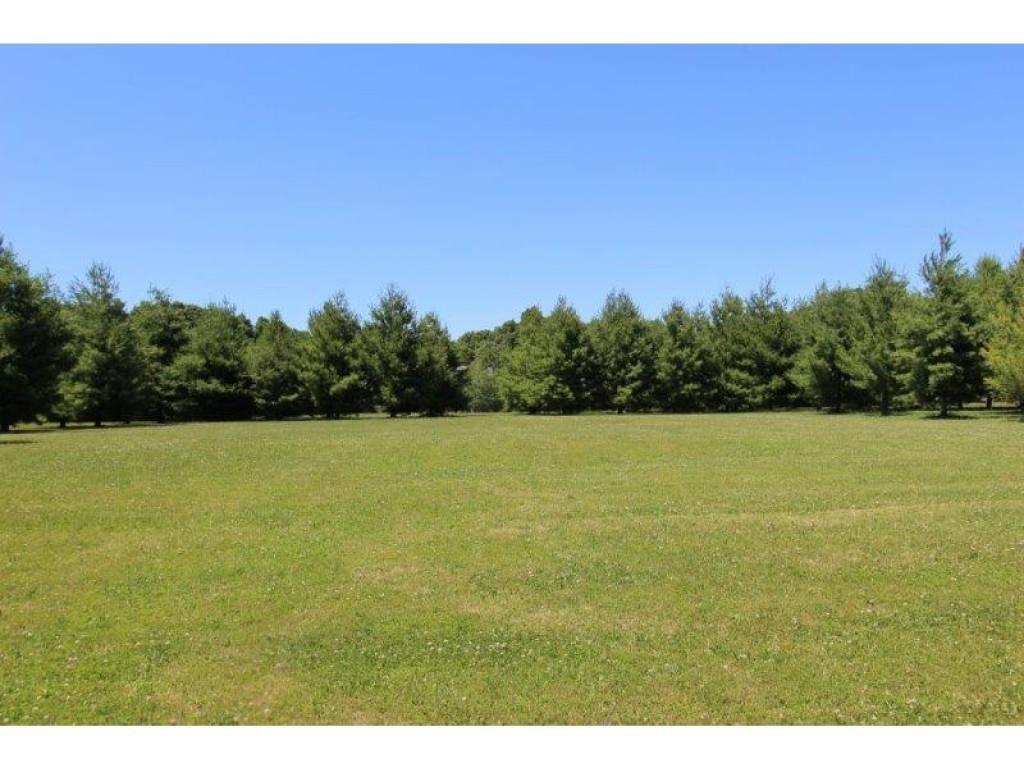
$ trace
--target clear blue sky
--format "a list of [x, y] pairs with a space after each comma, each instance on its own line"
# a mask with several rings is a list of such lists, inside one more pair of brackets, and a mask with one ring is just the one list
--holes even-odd
[[49, 269], [64, 286], [94, 259], [110, 263], [130, 304], [142, 298], [151, 283], [193, 303], [229, 299], [253, 318], [279, 307], [288, 321], [303, 328], [308, 310], [339, 289], [362, 314], [389, 281], [407, 290], [421, 310], [437, 310], [454, 333], [496, 325], [536, 302], [546, 308], [565, 294], [585, 316], [596, 312], [609, 288], [626, 288], [651, 316], [673, 300], [707, 301], [727, 285], [744, 294], [770, 275], [783, 295], [807, 295], [819, 281], [858, 282], [878, 256], [911, 273], [945, 226], [970, 262], [986, 251], [1008, 259], [1024, 236], [1024, 47], [612, 47], [432, 47], [0, 48], [0, 229], [35, 269]]

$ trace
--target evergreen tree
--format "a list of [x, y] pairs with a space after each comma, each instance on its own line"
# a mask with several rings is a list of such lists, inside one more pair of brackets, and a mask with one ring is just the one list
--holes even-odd
[[785, 303], [776, 296], [769, 280], [744, 301], [730, 291], [726, 291], [712, 303], [710, 314], [716, 367], [719, 373], [715, 407], [731, 410], [783, 407], [794, 404], [798, 395], [793, 369], [800, 342], [798, 330]]
[[759, 408], [770, 408], [792, 405], [797, 395], [797, 387], [793, 379], [793, 371], [796, 355], [800, 348], [798, 332], [784, 302], [777, 297], [770, 281], [765, 281], [758, 290], [749, 297], [746, 303], [749, 347], [749, 371], [753, 385], [750, 399], [753, 406]]
[[201, 310], [194, 325], [189, 329], [187, 343], [174, 361], [168, 373], [175, 413], [181, 417], [213, 420], [250, 418], [253, 412], [253, 397], [246, 362], [246, 349], [252, 338], [253, 333], [249, 321], [232, 306], [225, 304], [211, 305]]
[[465, 407], [462, 390], [462, 378], [456, 353], [447, 330], [434, 313], [429, 313], [419, 320], [417, 327], [418, 345], [417, 374], [417, 389], [419, 397], [419, 410], [427, 415], [438, 416], [450, 411], [460, 410]]
[[859, 352], [866, 334], [865, 324], [860, 311], [858, 292], [847, 288], [830, 289], [823, 285], [818, 290], [804, 313], [804, 342], [798, 358], [796, 374], [813, 401], [820, 406], [838, 411], [847, 407], [864, 405], [868, 395], [859, 384], [867, 379], [864, 362]]
[[[984, 255], [976, 263], [971, 280], [971, 286], [979, 318], [979, 325], [982, 343], [987, 346], [995, 333], [997, 318], [1000, 310], [1009, 299], [1008, 295], [1011, 289], [1010, 276], [998, 259], [991, 255]], [[997, 387], [986, 356], [984, 363], [985, 391], [986, 405], [991, 408], [993, 397], [993, 390]]]
[[301, 361], [302, 334], [286, 324], [276, 309], [268, 318], [259, 318], [255, 328], [255, 336], [246, 349], [245, 359], [248, 377], [252, 384], [253, 401], [257, 414], [267, 418], [281, 418], [300, 415], [308, 410], [300, 365]]
[[339, 293], [310, 314], [308, 325], [309, 332], [305, 353], [304, 378], [313, 405], [317, 412], [329, 418], [358, 413], [369, 405], [368, 386], [359, 371], [359, 346], [360, 322], [355, 313], [351, 311], [344, 294]]
[[1016, 263], [1008, 270], [1004, 295], [993, 313], [991, 339], [987, 353], [987, 358], [992, 374], [992, 384], [999, 395], [1017, 404], [1019, 408], [1024, 409], [1024, 247], [1021, 247]]
[[5, 432], [16, 422], [33, 420], [51, 410], [56, 400], [59, 376], [70, 362], [65, 346], [71, 337], [62, 318], [60, 303], [48, 278], [31, 275], [27, 266], [19, 261], [0, 235], [0, 431]]
[[67, 410], [74, 419], [92, 421], [98, 427], [104, 421], [130, 421], [141, 412], [145, 364], [138, 336], [130, 323], [123, 301], [117, 297], [118, 286], [109, 268], [99, 263], [91, 265], [84, 281], [75, 280], [71, 288], [71, 301], [67, 310], [73, 334], [72, 348], [75, 362], [62, 383]]
[[130, 321], [140, 341], [144, 362], [144, 372], [142, 388], [143, 408], [147, 416], [162, 422], [171, 417], [173, 410], [173, 382], [171, 378], [172, 365], [187, 344], [189, 331], [196, 321], [201, 311], [200, 307], [172, 300], [167, 293], [158, 289], [151, 289], [148, 298], [135, 306], [130, 313]]
[[641, 410], [651, 407], [655, 393], [656, 377], [656, 351], [651, 327], [630, 297], [625, 292], [611, 292], [600, 314], [591, 325], [594, 352], [598, 375], [595, 397], [597, 407], [614, 409], [618, 412]]
[[969, 279], [960, 256], [952, 254], [953, 238], [947, 231], [939, 236], [940, 248], [925, 258], [921, 270], [926, 286], [926, 299], [921, 317], [912, 332], [915, 357], [912, 386], [921, 403], [938, 407], [941, 416], [945, 416], [950, 408], [981, 395], [984, 390], [984, 354], [983, 333]]
[[857, 354], [863, 364], [857, 370], [857, 384], [864, 388], [873, 404], [877, 405], [883, 414], [888, 414], [895, 404], [901, 403], [906, 393], [912, 355], [908, 347], [907, 335], [911, 304], [906, 279], [898, 275], [884, 262], [877, 262], [859, 296], [859, 309], [864, 321], [864, 334], [857, 345]]
[[717, 382], [707, 401], [708, 407], [733, 411], [757, 407], [760, 398], [753, 354], [754, 340], [746, 306], [741, 298], [730, 291], [726, 291], [712, 303], [710, 311], [713, 368], [718, 374]]
[[528, 308], [522, 315], [517, 328], [516, 345], [510, 352], [500, 378], [503, 397], [512, 409], [530, 412], [575, 412], [588, 407], [595, 376], [595, 362], [586, 327], [574, 309], [563, 299], [559, 300], [547, 318], [537, 307]]
[[720, 400], [718, 393], [720, 372], [713, 344], [711, 322], [706, 312], [700, 308], [691, 313], [680, 303], [674, 302], [663, 315], [657, 361], [657, 387], [659, 404], [666, 410], [678, 412], [695, 411], [715, 407]]
[[409, 298], [394, 286], [389, 286], [371, 311], [370, 320], [361, 336], [361, 367], [380, 407], [392, 417], [402, 413], [413, 413], [419, 410], [421, 402], [417, 388], [419, 356], [419, 330], [415, 310]]
[[536, 413], [545, 410], [553, 398], [553, 391], [557, 384], [553, 374], [553, 352], [546, 333], [544, 315], [538, 306], [532, 306], [523, 311], [517, 324], [517, 345], [510, 352], [499, 376], [499, 385], [502, 397], [510, 409]]

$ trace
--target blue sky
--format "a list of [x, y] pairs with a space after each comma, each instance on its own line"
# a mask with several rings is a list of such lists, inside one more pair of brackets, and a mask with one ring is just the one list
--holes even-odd
[[609, 289], [624, 288], [653, 316], [674, 299], [708, 301], [726, 286], [745, 294], [769, 275], [783, 295], [805, 295], [819, 282], [859, 282], [877, 256], [912, 273], [941, 228], [951, 228], [966, 259], [989, 251], [1007, 260], [1024, 237], [1024, 47], [360, 47], [0, 47], [0, 229], [35, 269], [49, 269], [64, 286], [96, 259], [112, 265], [129, 304], [141, 299], [151, 284], [199, 304], [227, 298], [253, 318], [279, 307], [288, 321], [303, 328], [309, 309], [340, 289], [363, 315], [384, 286], [394, 281], [424, 310], [436, 310], [454, 333], [496, 325], [536, 302], [547, 308], [563, 294], [586, 316], [596, 312]]

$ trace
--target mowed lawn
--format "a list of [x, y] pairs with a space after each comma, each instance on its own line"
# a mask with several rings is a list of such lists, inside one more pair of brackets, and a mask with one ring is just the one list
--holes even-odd
[[27, 431], [0, 437], [0, 722], [24, 723], [1024, 723], [1024, 422], [1007, 414], [948, 419], [776, 413], [743, 415], [526, 417], [513, 415], [194, 425]]

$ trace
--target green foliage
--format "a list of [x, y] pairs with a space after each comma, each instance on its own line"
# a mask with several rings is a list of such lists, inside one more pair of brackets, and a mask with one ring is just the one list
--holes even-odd
[[920, 270], [926, 285], [926, 296], [919, 316], [911, 331], [911, 340], [916, 357], [913, 372], [913, 387], [921, 404], [936, 406], [943, 416], [953, 407], [979, 396], [984, 390], [985, 361], [983, 332], [969, 278], [959, 255], [952, 255], [953, 239], [947, 231], [939, 236], [940, 248], [926, 257]]
[[171, 367], [168, 376], [172, 393], [175, 415], [188, 419], [244, 419], [252, 416], [254, 407], [251, 383], [246, 364], [246, 348], [252, 338], [252, 329], [247, 319], [227, 303], [203, 308], [189, 331], [185, 345]]
[[514, 321], [508, 321], [495, 329], [467, 332], [456, 341], [456, 353], [464, 373], [464, 392], [467, 408], [472, 412], [493, 412], [501, 410], [505, 406], [501, 385], [501, 370], [516, 342], [518, 324]]
[[365, 326], [361, 339], [361, 366], [381, 408], [391, 416], [419, 411], [422, 401], [418, 391], [419, 343], [419, 330], [415, 310], [408, 296], [393, 286], [389, 286], [371, 311], [370, 322]]
[[726, 290], [704, 311], [673, 304], [657, 320], [648, 320], [625, 292], [611, 292], [598, 316], [586, 323], [563, 298], [546, 317], [536, 306], [494, 329], [464, 333], [454, 344], [437, 315], [418, 316], [408, 296], [392, 286], [384, 292], [364, 328], [340, 293], [309, 314], [308, 332], [290, 329], [276, 313], [253, 326], [231, 306], [201, 308], [180, 302], [157, 290], [127, 314], [109, 270], [95, 266], [84, 283], [76, 283], [58, 319], [55, 293], [4, 250], [5, 279], [23, 293], [41, 303], [38, 329], [64, 324], [73, 331], [69, 369], [60, 374], [60, 344], [50, 345], [40, 329], [35, 387], [26, 386], [26, 363], [15, 363], [13, 336], [38, 327], [13, 309], [6, 309], [0, 351], [7, 393], [0, 419], [33, 418], [44, 411], [55, 419], [232, 419], [317, 414], [332, 418], [378, 408], [390, 414], [440, 414], [455, 410], [569, 413], [590, 409], [692, 411], [731, 411], [781, 408], [812, 403], [831, 409], [876, 408], [885, 413], [918, 401], [942, 411], [985, 393], [1014, 398], [1019, 338], [1013, 312], [1024, 289], [1024, 253], [1009, 267], [986, 255], [969, 274], [952, 254], [952, 238], [943, 232], [939, 251], [924, 260], [925, 293], [909, 290], [907, 281], [882, 262], [860, 288], [820, 289], [811, 300], [790, 304], [776, 295], [769, 281], [745, 299]]
[[495, 341], [487, 341], [479, 347], [473, 359], [466, 368], [466, 376], [465, 394], [467, 406], [471, 412], [493, 412], [501, 410], [503, 405], [500, 382], [499, 371], [503, 361], [502, 351]]
[[994, 387], [999, 394], [1024, 409], [1024, 278], [1024, 247], [1022, 247], [1016, 262], [1008, 273], [1003, 297], [993, 311], [991, 340], [987, 352]]
[[797, 387], [793, 379], [792, 370], [799, 347], [799, 335], [785, 302], [777, 297], [770, 281], [766, 281], [748, 299], [746, 305], [746, 315], [749, 332], [748, 340], [749, 370], [754, 384], [749, 403], [756, 408], [785, 407], [796, 403]]
[[746, 308], [742, 299], [730, 291], [725, 291], [712, 302], [709, 315], [713, 341], [713, 366], [718, 372], [718, 381], [708, 405], [730, 411], [751, 407], [756, 385], [749, 349], [752, 345], [746, 315]]
[[304, 360], [304, 381], [315, 411], [330, 418], [358, 413], [370, 404], [369, 386], [359, 371], [359, 319], [349, 307], [344, 294], [339, 293], [323, 304], [321, 308], [310, 313]]
[[255, 328], [255, 337], [245, 350], [246, 371], [251, 382], [253, 399], [257, 414], [266, 418], [280, 418], [299, 415], [308, 412], [306, 392], [302, 379], [301, 366], [302, 334], [286, 325], [278, 311], [274, 311], [268, 318], [259, 318]]
[[438, 416], [450, 411], [462, 410], [464, 406], [461, 374], [455, 348], [446, 329], [435, 313], [427, 313], [417, 324], [418, 349], [416, 370], [417, 376], [418, 410], [427, 415]]
[[595, 358], [586, 327], [574, 309], [563, 299], [559, 299], [550, 315], [544, 316], [539, 308], [532, 307], [523, 312], [517, 327], [516, 343], [509, 353], [499, 381], [503, 397], [511, 409], [532, 413], [549, 412], [570, 413], [586, 409], [593, 389], [596, 367]]
[[657, 370], [657, 354], [653, 330], [631, 298], [624, 292], [611, 292], [600, 314], [591, 325], [595, 361], [598, 371], [593, 403], [600, 408], [612, 408], [619, 412], [650, 409], [654, 402]]
[[143, 403], [145, 361], [139, 339], [128, 317], [123, 301], [117, 297], [118, 287], [110, 268], [98, 263], [91, 266], [84, 281], [75, 281], [71, 288], [71, 298], [67, 314], [73, 334], [72, 348], [75, 362], [62, 383], [64, 404], [62, 410], [76, 420], [90, 421], [98, 426], [104, 421], [129, 421], [141, 414]]
[[137, 304], [130, 313], [130, 321], [140, 341], [144, 362], [144, 372], [142, 386], [143, 412], [147, 417], [162, 421], [172, 417], [174, 395], [171, 371], [173, 364], [188, 342], [190, 328], [194, 325], [201, 311], [200, 307], [173, 300], [167, 293], [158, 289], [151, 289], [148, 299]]
[[4, 243], [0, 235], [0, 431], [6, 431], [17, 422], [34, 420], [48, 412], [56, 400], [59, 377], [70, 361], [65, 348], [70, 336], [61, 315], [60, 301], [48, 278], [31, 275], [28, 269]]
[[814, 403], [838, 411], [844, 408], [862, 406], [869, 396], [860, 386], [868, 377], [867, 366], [861, 354], [867, 334], [867, 326], [862, 311], [859, 292], [852, 289], [821, 286], [803, 313], [805, 339], [798, 359], [795, 374]]
[[794, 404], [797, 396], [797, 387], [793, 378], [793, 367], [799, 347], [799, 334], [784, 302], [777, 297], [770, 282], [766, 282], [745, 301], [727, 290], [712, 304], [710, 316], [714, 346], [714, 357], [719, 376], [715, 405], [729, 411], [781, 407]]
[[912, 306], [906, 279], [898, 275], [885, 262], [877, 262], [859, 295], [859, 310], [864, 323], [863, 334], [856, 348], [862, 365], [858, 367], [856, 381], [866, 391], [871, 403], [879, 408], [883, 414], [888, 414], [895, 405], [906, 405], [912, 359], [907, 338]]
[[721, 375], [719, 360], [716, 353], [710, 318], [701, 307], [691, 313], [681, 304], [675, 301], [663, 315], [657, 357], [657, 382], [658, 400], [666, 410], [684, 412], [715, 408], [720, 401], [718, 394]]

